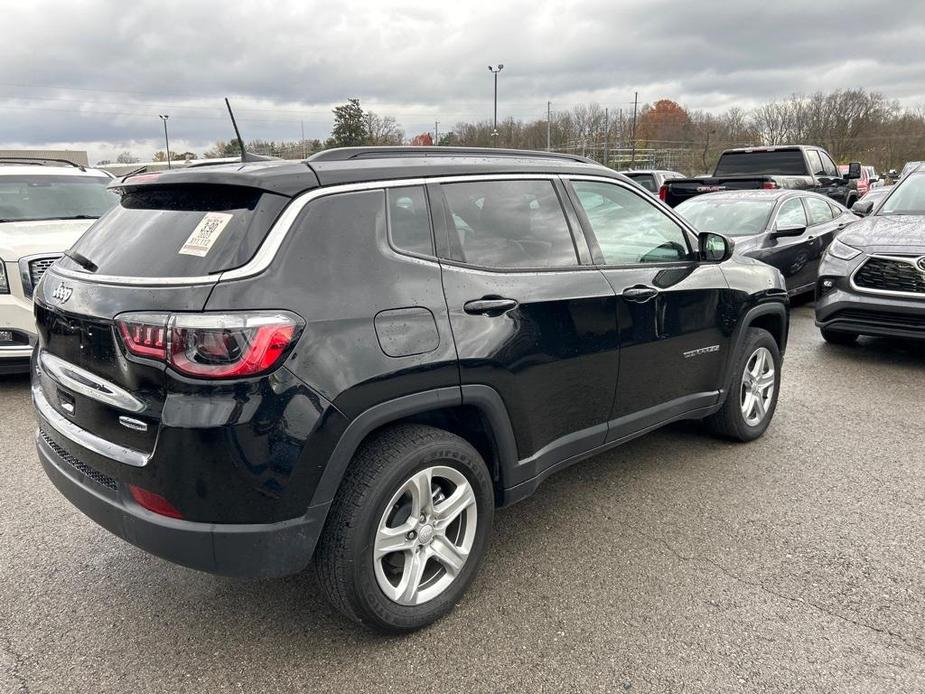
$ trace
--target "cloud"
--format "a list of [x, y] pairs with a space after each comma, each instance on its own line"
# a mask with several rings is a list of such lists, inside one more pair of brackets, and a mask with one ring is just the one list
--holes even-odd
[[231, 96], [247, 138], [296, 139], [304, 125], [307, 137], [324, 137], [329, 133], [333, 105], [358, 96], [367, 108], [395, 116], [410, 135], [430, 128], [439, 119], [443, 131], [459, 120], [485, 119], [491, 116], [491, 76], [486, 66], [502, 62], [499, 109], [501, 117], [542, 118], [548, 99], [558, 109], [593, 100], [613, 108], [627, 108], [637, 89], [643, 102], [667, 96], [694, 108], [720, 110], [732, 105], [747, 106], [790, 94], [853, 87], [878, 90], [911, 106], [925, 100], [925, 72], [920, 48], [925, 42], [925, 4], [910, 0], [847, 6], [846, 2], [697, 2], [584, 0], [567, 3], [544, 0], [475, 1], [437, 4], [400, 0], [338, 3], [285, 0], [249, 2], [158, 0], [109, 1], [9, 0], [3, 3], [4, 26], [14, 28], [0, 45], [0, 147], [57, 143], [90, 149], [93, 159], [134, 148], [143, 158], [161, 146], [162, 128], [156, 114], [168, 112], [176, 146], [200, 150], [231, 135], [220, 98]]

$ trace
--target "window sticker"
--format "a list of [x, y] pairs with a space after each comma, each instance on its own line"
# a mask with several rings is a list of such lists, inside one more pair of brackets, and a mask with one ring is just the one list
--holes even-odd
[[234, 215], [226, 213], [211, 212], [206, 214], [190, 235], [177, 254], [191, 255], [205, 257]]

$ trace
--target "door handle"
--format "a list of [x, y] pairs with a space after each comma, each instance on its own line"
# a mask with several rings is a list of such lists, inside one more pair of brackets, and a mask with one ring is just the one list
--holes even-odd
[[644, 303], [657, 296], [658, 290], [654, 288], [642, 285], [638, 285], [633, 287], [628, 288], [623, 291], [622, 295], [626, 300], [638, 303]]
[[515, 300], [506, 298], [485, 298], [469, 301], [464, 304], [464, 310], [466, 314], [475, 315], [497, 316], [517, 307], [519, 303]]

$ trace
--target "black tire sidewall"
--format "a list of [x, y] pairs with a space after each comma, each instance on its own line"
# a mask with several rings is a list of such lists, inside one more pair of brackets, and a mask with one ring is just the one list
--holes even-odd
[[[358, 511], [356, 529], [349, 549], [353, 595], [357, 602], [354, 606], [364, 621], [378, 630], [392, 632], [412, 631], [432, 622], [449, 611], [461, 597], [476, 574], [487, 547], [492, 525], [494, 506], [494, 492], [487, 468], [475, 450], [465, 442], [449, 436], [446, 441], [432, 443], [411, 452], [393, 465], [373, 483], [368, 498], [370, 502]], [[393, 602], [383, 593], [376, 580], [372, 555], [373, 540], [386, 505], [401, 485], [417, 472], [433, 465], [443, 465], [454, 468], [464, 475], [475, 493], [477, 508], [477, 522], [476, 535], [469, 556], [461, 573], [443, 593], [424, 604], [415, 606], [404, 606]]]
[[[780, 392], [782, 358], [776, 342], [770, 333], [762, 329], [750, 329], [736, 363], [735, 370], [732, 376], [732, 386], [727, 397], [733, 399], [731, 411], [739, 438], [745, 441], [757, 439], [765, 432], [773, 419]], [[753, 426], [748, 424], [742, 411], [740, 400], [745, 367], [753, 354], [759, 347], [765, 347], [770, 353], [774, 363], [775, 377], [773, 397], [770, 406], [761, 422]]]

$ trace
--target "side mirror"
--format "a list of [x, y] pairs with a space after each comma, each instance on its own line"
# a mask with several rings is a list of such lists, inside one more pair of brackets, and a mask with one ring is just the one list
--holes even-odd
[[771, 236], [775, 238], [778, 237], [794, 237], [802, 235], [806, 230], [806, 226], [797, 224], [795, 225], [791, 225], [777, 226], [772, 233]]
[[734, 242], [730, 239], [720, 234], [709, 232], [702, 232], [698, 234], [698, 240], [699, 256], [701, 260], [708, 262], [724, 262], [733, 256]]
[[870, 214], [873, 208], [874, 204], [872, 201], [866, 200], [857, 200], [851, 207], [851, 211], [860, 216], [866, 216]]
[[861, 166], [860, 162], [851, 162], [849, 165], [848, 171], [845, 177], [848, 180], [857, 179], [861, 178]]

